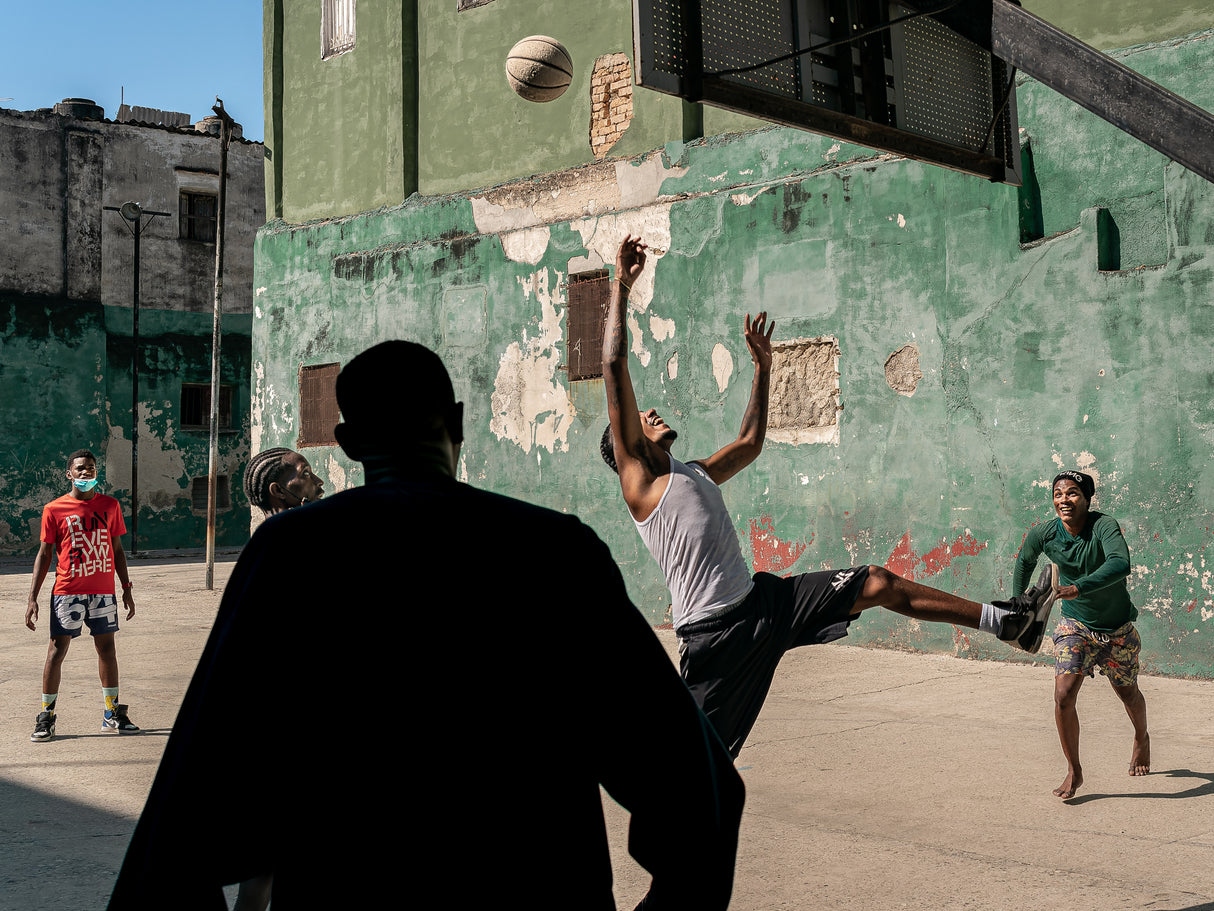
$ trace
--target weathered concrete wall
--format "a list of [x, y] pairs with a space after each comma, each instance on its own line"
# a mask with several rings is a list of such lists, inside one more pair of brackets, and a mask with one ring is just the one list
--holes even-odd
[[[178, 213], [180, 192], [218, 192], [218, 141], [202, 133], [30, 112], [0, 111], [0, 158], [10, 166], [0, 171], [0, 456], [0, 554], [32, 553], [37, 547], [41, 505], [64, 492], [63, 458], [82, 445], [99, 454], [105, 487], [130, 507], [133, 240], [120, 215], [102, 209], [134, 199], [147, 210], [172, 213], [145, 221], [141, 242], [140, 387], [140, 550], [203, 546], [206, 516], [191, 508], [190, 479], [207, 474], [207, 433], [180, 428], [181, 383], [210, 381], [214, 244], [181, 238]], [[220, 512], [216, 539], [223, 545], [242, 544], [248, 532], [248, 507], [239, 491], [244, 460], [248, 454], [250, 349], [254, 236], [264, 219], [262, 145], [235, 141], [230, 148], [225, 269], [223, 382], [234, 386], [233, 429], [220, 438], [220, 472], [231, 474], [232, 506]]]
[[[32, 554], [37, 548], [42, 505], [66, 491], [63, 460], [74, 448], [89, 448], [99, 455], [103, 489], [121, 500], [130, 527], [131, 393], [131, 310], [57, 298], [23, 297], [0, 292], [0, 504], [0, 555]], [[207, 475], [208, 433], [180, 428], [181, 383], [210, 381], [210, 315], [147, 310], [141, 312], [139, 479], [140, 486], [139, 549], [203, 547], [205, 543], [206, 514], [191, 508], [191, 478]], [[248, 504], [240, 491], [249, 438], [250, 314], [225, 316], [222, 382], [233, 386], [233, 429], [220, 435], [219, 473], [230, 475], [232, 506], [217, 512], [217, 540], [221, 546], [241, 545], [248, 535]]]
[[[1033, 151], [1037, 196], [886, 155], [847, 161], [855, 152], [820, 138], [777, 128], [684, 144], [674, 141], [655, 153], [469, 194], [413, 199], [403, 206], [311, 226], [268, 225], [257, 239], [258, 303], [254, 321], [254, 447], [295, 444], [300, 364], [343, 362], [376, 340], [408, 336], [441, 352], [468, 410], [461, 473], [475, 484], [580, 514], [610, 544], [636, 601], [655, 624], [667, 618], [668, 596], [596, 451], [606, 412], [601, 382], [566, 380], [566, 277], [610, 262], [621, 237], [630, 231], [662, 249], [634, 291], [629, 315], [639, 400], [659, 408], [680, 433], [679, 454], [702, 457], [733, 438], [747, 400], [751, 372], [741, 330], [743, 313], [768, 309], [781, 342], [818, 339], [837, 345], [836, 425], [793, 442], [772, 441], [758, 462], [724, 488], [746, 552], [758, 568], [783, 573], [871, 562], [979, 600], [1007, 594], [1013, 557], [1028, 527], [1049, 517], [1048, 480], [1063, 465], [1098, 476], [1097, 505], [1122, 520], [1137, 566], [1131, 582], [1152, 671], [1214, 674], [1214, 583], [1206, 563], [1214, 485], [1210, 458], [1214, 196], [1209, 185], [1030, 81], [1020, 88], [1022, 124]], [[1214, 33], [1126, 54], [1125, 61], [1209, 108], [1214, 96], [1205, 74], [1214, 60]], [[853, 628], [861, 642], [1004, 658], [1010, 652], [987, 638], [876, 612]], [[308, 452], [333, 488], [359, 483], [359, 469], [334, 448]], [[577, 592], [560, 592], [538, 609], [555, 619], [577, 606]], [[1022, 223], [1037, 204], [1044, 239], [1021, 246]], [[820, 387], [830, 367], [806, 362], [791, 379]], [[536, 566], [519, 573], [542, 576], [544, 542], [535, 542]], [[1113, 249], [1120, 251], [1124, 269], [1101, 272]], [[492, 547], [492, 530], [477, 529], [474, 539]]]

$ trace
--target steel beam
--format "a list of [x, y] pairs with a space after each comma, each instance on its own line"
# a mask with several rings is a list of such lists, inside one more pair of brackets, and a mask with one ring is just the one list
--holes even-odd
[[1207, 180], [1214, 182], [1214, 116], [1007, 0], [992, 0], [991, 42], [993, 54]]

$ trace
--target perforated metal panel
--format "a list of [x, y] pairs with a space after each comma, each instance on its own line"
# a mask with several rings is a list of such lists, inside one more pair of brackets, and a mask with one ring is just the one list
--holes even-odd
[[[980, 149], [986, 141], [997, 99], [993, 98], [992, 59], [989, 53], [930, 17], [924, 17], [891, 29], [895, 62], [895, 102], [898, 127], [967, 149]], [[910, 10], [895, 5], [892, 9], [896, 15], [906, 15]]]
[[935, 18], [911, 0], [725, 0], [633, 0], [638, 84], [690, 100], [711, 104], [1005, 182], [1020, 183], [1014, 93], [1002, 107], [1010, 76], [1009, 69], [986, 49], [955, 31], [951, 25], [973, 34], [989, 34], [990, 0], [966, 0], [945, 10], [949, 24]]

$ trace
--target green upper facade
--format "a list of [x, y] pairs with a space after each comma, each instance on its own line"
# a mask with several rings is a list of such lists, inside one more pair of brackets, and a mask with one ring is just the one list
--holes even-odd
[[[634, 64], [630, 0], [590, 3], [567, 0], [494, 0], [475, 6], [454, 0], [358, 0], [353, 49], [322, 59], [322, 0], [264, 0], [267, 217], [297, 223], [400, 204], [412, 194], [445, 195], [590, 164], [597, 159], [591, 145], [594, 71], [612, 55], [623, 55]], [[1162, 0], [1148, 5], [1112, 0], [1078, 4], [1057, 0], [1025, 0], [1023, 7], [1102, 50], [1168, 39], [1214, 25], [1209, 7], [1193, 0]], [[605, 153], [608, 158], [625, 158], [681, 140], [767, 126], [764, 122], [720, 109], [685, 104], [677, 98], [638, 88], [631, 96], [631, 116], [622, 135]], [[546, 104], [526, 101], [511, 92], [505, 74], [505, 60], [516, 41], [533, 34], [551, 35], [564, 44], [574, 61], [573, 81], [563, 96]]]

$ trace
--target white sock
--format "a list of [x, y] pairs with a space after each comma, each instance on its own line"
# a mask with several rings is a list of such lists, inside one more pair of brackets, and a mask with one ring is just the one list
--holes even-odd
[[988, 603], [982, 603], [979, 630], [996, 636], [1000, 631], [1003, 618], [1013, 612], [1007, 609], [997, 607]]

